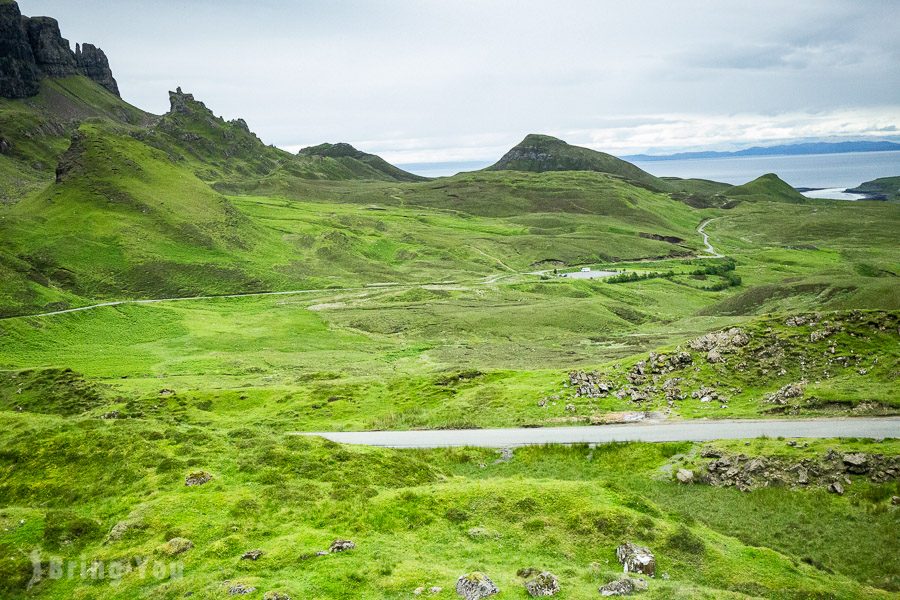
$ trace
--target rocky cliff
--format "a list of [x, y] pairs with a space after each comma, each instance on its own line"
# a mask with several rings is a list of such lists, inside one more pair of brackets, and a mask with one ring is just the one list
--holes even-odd
[[0, 2], [0, 96], [7, 98], [24, 98], [37, 95], [42, 77], [66, 77], [76, 75], [85, 75], [118, 96], [119, 92], [107, 59], [102, 50], [90, 44], [77, 45], [75, 53], [71, 50], [68, 39], [63, 38], [57, 21], [49, 17], [23, 17], [16, 2]]

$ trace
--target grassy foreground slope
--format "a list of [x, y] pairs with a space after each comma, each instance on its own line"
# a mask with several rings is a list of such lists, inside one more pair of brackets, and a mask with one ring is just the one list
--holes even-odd
[[[699, 485], [685, 487], [672, 480], [672, 463], [701, 449], [690, 444], [521, 449], [508, 456], [477, 450], [397, 451], [356, 448], [292, 437], [254, 422], [223, 426], [214, 417], [201, 427], [176, 425], [167, 418], [111, 420], [4, 414], [0, 463], [2, 497], [0, 543], [6, 558], [0, 565], [3, 597], [82, 598], [221, 598], [236, 585], [281, 592], [296, 598], [406, 598], [418, 587], [440, 586], [439, 598], [455, 597], [452, 587], [459, 574], [477, 569], [487, 573], [501, 586], [500, 598], [525, 597], [515, 571], [527, 567], [552, 570], [562, 579], [562, 598], [596, 598], [598, 586], [620, 575], [613, 549], [625, 539], [648, 545], [657, 554], [657, 574], [644, 598], [887, 598], [900, 585], [894, 547], [897, 513], [888, 500], [897, 484], [873, 484], [857, 476], [843, 498], [822, 489], [767, 488], [747, 493]], [[28, 553], [42, 547], [41, 559], [76, 563], [76, 575], [55, 579], [47, 574], [27, 592], [22, 590], [34, 574]], [[897, 453], [896, 446], [827, 442], [815, 448]], [[357, 549], [337, 554], [315, 555], [337, 538], [354, 540]], [[210, 483], [186, 488], [185, 477], [198, 469], [212, 474]], [[772, 453], [772, 443], [739, 448], [744, 453]], [[174, 538], [190, 540], [190, 548], [176, 555]], [[249, 550], [262, 550], [259, 560], [240, 559]]]

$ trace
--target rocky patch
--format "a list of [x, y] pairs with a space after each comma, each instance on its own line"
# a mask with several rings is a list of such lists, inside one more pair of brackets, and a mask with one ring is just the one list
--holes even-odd
[[[775, 485], [798, 487], [811, 486], [827, 487], [832, 493], [843, 494], [844, 486], [850, 483], [849, 475], [865, 476], [874, 483], [883, 483], [900, 479], [900, 456], [886, 456], [879, 454], [853, 453], [842, 454], [831, 450], [820, 459], [805, 458], [797, 460], [775, 457], [736, 455], [721, 455], [717, 452], [707, 452], [700, 455], [713, 458], [699, 475], [692, 472], [693, 481], [721, 487], [735, 487], [742, 491]], [[678, 476], [681, 483], [689, 483]]]
[[632, 595], [632, 593], [646, 590], [648, 586], [645, 580], [641, 578], [636, 578], [624, 577], [610, 582], [599, 588], [600, 595], [604, 597]]
[[499, 593], [497, 586], [483, 573], [475, 571], [459, 577], [456, 584], [456, 592], [466, 600], [479, 600]]
[[185, 478], [185, 486], [191, 487], [203, 485], [212, 480], [213, 475], [205, 471], [193, 471]]
[[186, 538], [180, 537], [174, 537], [158, 548], [159, 552], [167, 556], [176, 556], [184, 553], [192, 549], [194, 545], [192, 541]]
[[556, 595], [561, 589], [558, 579], [554, 574], [547, 571], [540, 572], [535, 574], [533, 569], [529, 569], [529, 574], [526, 578], [525, 585], [526, 590], [531, 597], [543, 597]]
[[618, 560], [623, 566], [625, 573], [641, 573], [652, 577], [655, 573], [656, 565], [654, 554], [648, 548], [636, 545], [630, 542], [626, 542], [616, 549], [616, 556]]
[[766, 395], [765, 401], [773, 404], [784, 405], [788, 404], [789, 400], [802, 397], [805, 384], [805, 382], [799, 382], [797, 383], [791, 383], [784, 386], [775, 392]]
[[348, 551], [356, 548], [356, 544], [352, 541], [348, 540], [343, 540], [339, 539], [334, 541], [333, 541], [329, 548], [329, 553], [335, 553]]

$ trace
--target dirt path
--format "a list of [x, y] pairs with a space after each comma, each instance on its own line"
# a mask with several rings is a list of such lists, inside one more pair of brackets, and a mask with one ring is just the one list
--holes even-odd
[[[296, 290], [257, 292], [216, 295], [209, 295], [111, 301], [73, 308], [34, 314], [0, 317], [0, 321], [13, 319], [46, 317], [92, 310], [97, 308], [185, 301], [258, 297], [288, 295], [337, 293], [354, 291], [388, 289], [404, 289], [432, 285], [491, 285], [496, 284], [507, 278], [518, 275], [544, 275], [552, 271], [519, 272], [495, 257], [474, 246], [476, 251], [493, 260], [511, 272], [506, 275], [490, 275], [478, 280], [430, 282], [404, 284], [392, 282], [353, 287], [304, 289]], [[722, 258], [709, 241], [709, 236], [704, 230], [706, 225], [722, 217], [703, 220], [697, 230], [702, 235], [706, 253], [697, 257], [704, 258]], [[673, 258], [672, 260], [686, 260], [679, 258]]]

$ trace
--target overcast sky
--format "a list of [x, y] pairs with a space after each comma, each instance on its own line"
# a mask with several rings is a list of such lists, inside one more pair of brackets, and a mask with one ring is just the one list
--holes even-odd
[[494, 160], [529, 132], [551, 133], [574, 143], [618, 154], [704, 149], [730, 149], [789, 140], [900, 138], [900, 3], [896, 0], [686, 0], [682, 1], [516, 0], [240, 0], [18, 0], [23, 14], [55, 16], [69, 41], [95, 43], [106, 51], [124, 99], [146, 110], [161, 114], [168, 109], [167, 91], [180, 85], [225, 118], [243, 117], [265, 142], [292, 149], [325, 141], [347, 141], [396, 163]]

